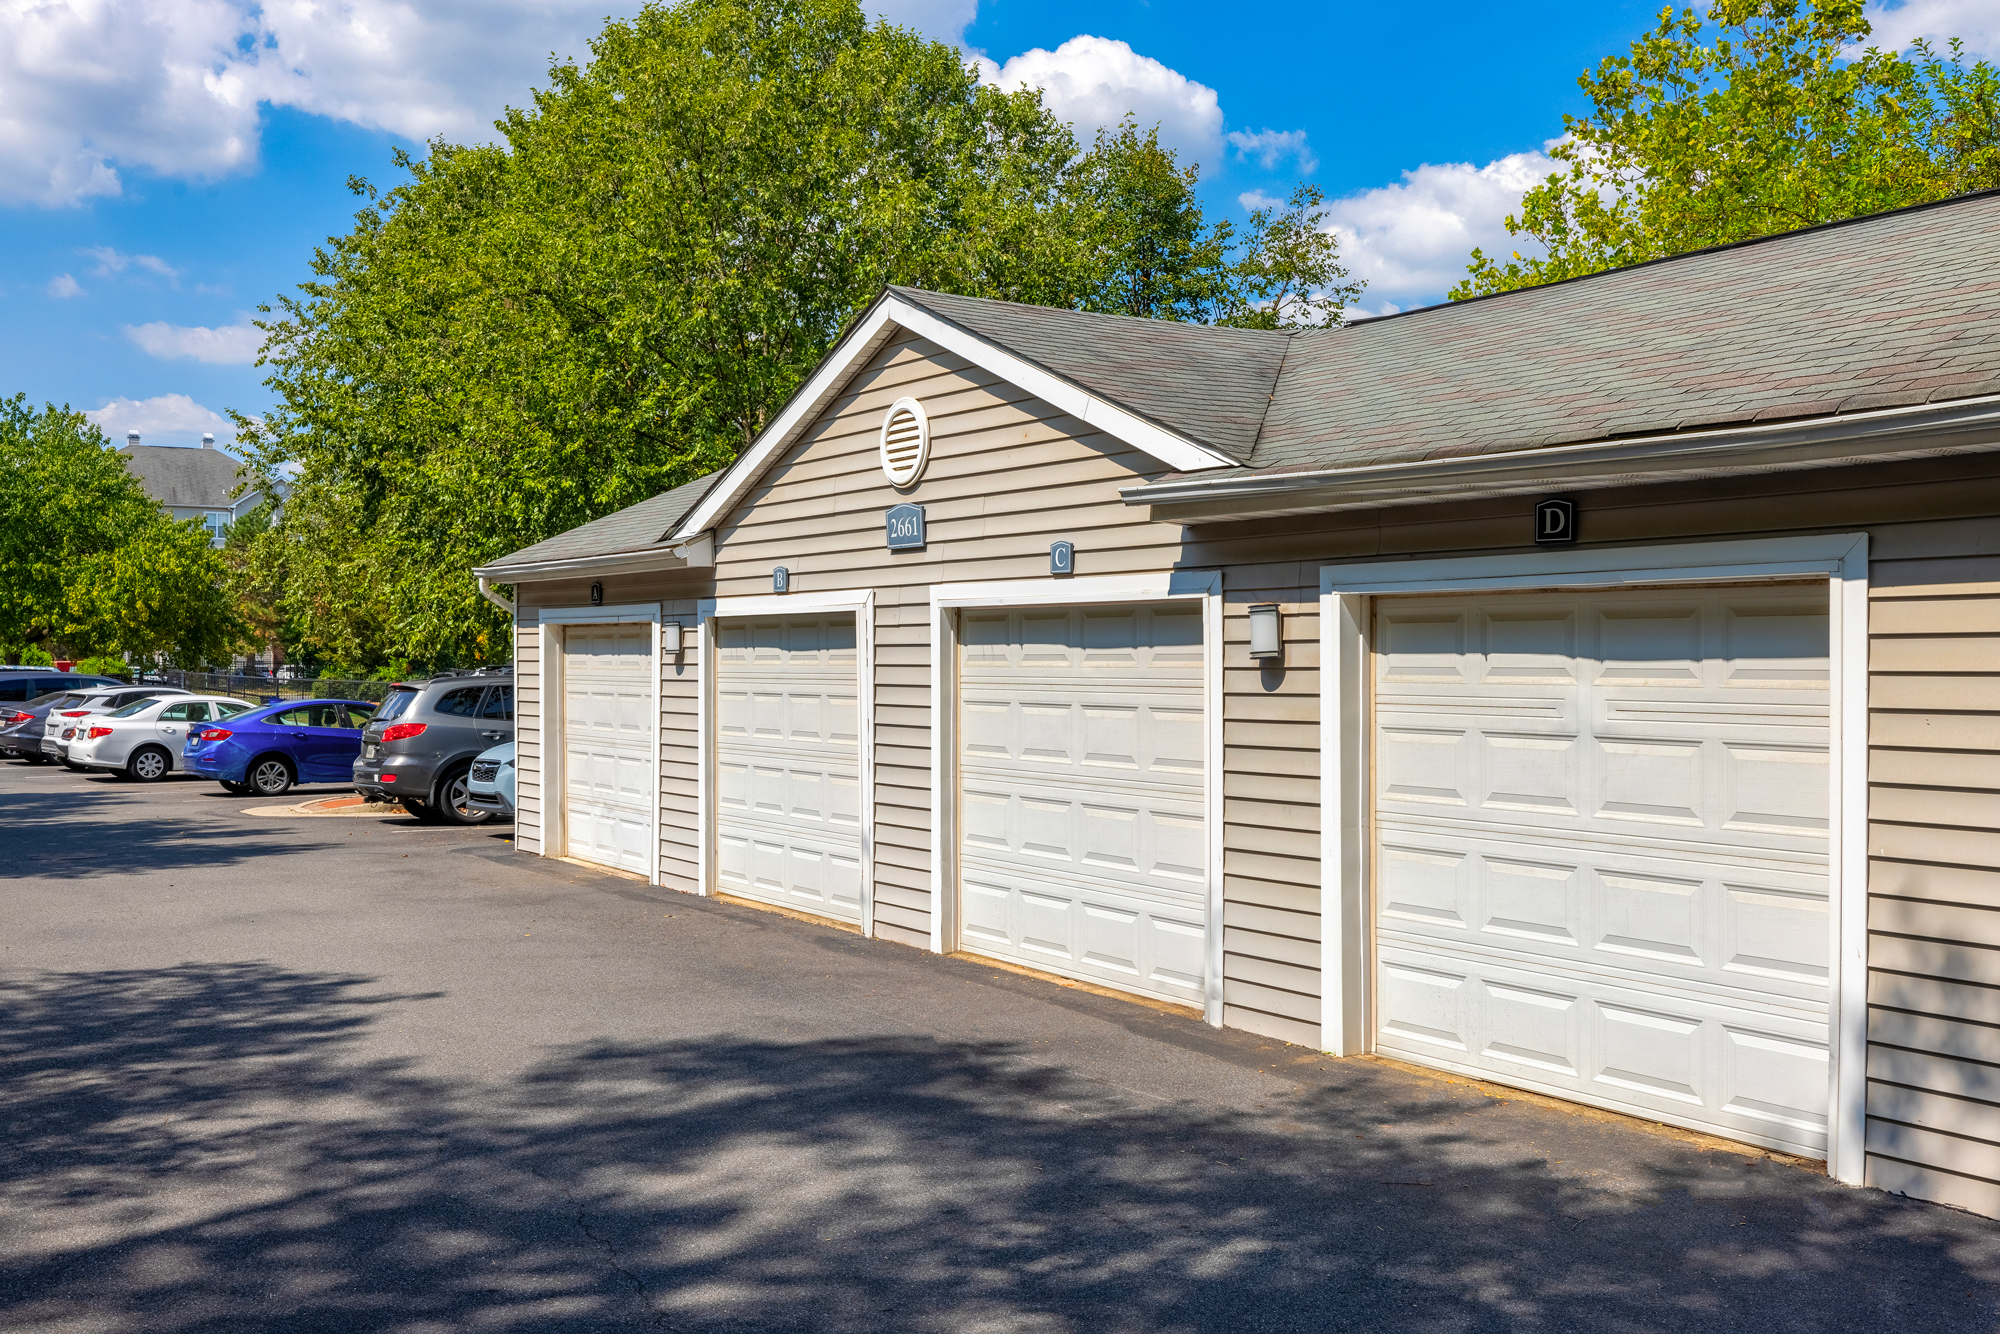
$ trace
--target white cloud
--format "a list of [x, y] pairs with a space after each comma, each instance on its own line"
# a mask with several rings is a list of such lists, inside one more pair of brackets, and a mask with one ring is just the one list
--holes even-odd
[[145, 399], [113, 398], [99, 409], [85, 413], [115, 444], [123, 445], [128, 432], [137, 430], [146, 444], [198, 445], [202, 433], [212, 433], [221, 447], [233, 443], [235, 436], [234, 424], [228, 419], [182, 394], [168, 394]]
[[506, 103], [525, 104], [530, 85], [546, 83], [547, 54], [581, 55], [608, 8], [636, 12], [631, 0], [344, 0], [0, 0], [0, 202], [59, 206], [122, 193], [121, 169], [138, 167], [169, 176], [210, 179], [255, 167], [259, 149], [261, 104], [287, 106], [411, 138], [484, 136]]
[[1182, 157], [1212, 167], [1220, 150], [1223, 117], [1216, 92], [1151, 58], [1137, 54], [1126, 42], [1079, 34], [1052, 51], [1038, 48], [1019, 54], [1000, 66], [983, 55], [974, 57], [981, 79], [1004, 89], [1032, 86], [1043, 89], [1046, 102], [1060, 118], [1075, 123], [1080, 138], [1087, 142], [1097, 128], [1116, 125], [1129, 112], [1143, 129], [1159, 124], [1161, 141]]
[[1517, 210], [1523, 193], [1557, 168], [1554, 161], [1539, 151], [1512, 154], [1477, 167], [1469, 163], [1426, 164], [1403, 173], [1401, 181], [1329, 202], [1329, 215], [1340, 241], [1342, 260], [1354, 275], [1368, 280], [1368, 298], [1393, 310], [1443, 300], [1449, 288], [1464, 278], [1470, 252], [1475, 246], [1500, 259], [1529, 244], [1506, 233], [1503, 218]]
[[1919, 38], [1928, 38], [1941, 54], [1949, 37], [1962, 38], [1969, 55], [2000, 60], [2000, 7], [1991, 0], [1907, 0], [1893, 7], [1871, 2], [1863, 10], [1873, 30], [1867, 44], [1887, 49], [1903, 49]]
[[1239, 194], [1237, 198], [1238, 205], [1247, 212], [1263, 209], [1275, 209], [1283, 207], [1287, 201], [1283, 199], [1267, 194], [1260, 190], [1253, 189]]
[[1296, 158], [1301, 174], [1310, 174], [1317, 168], [1318, 160], [1307, 144], [1307, 134], [1304, 130], [1276, 131], [1267, 129], [1254, 133], [1234, 130], [1225, 136], [1228, 143], [1243, 157], [1255, 160], [1264, 170], [1272, 170], [1287, 157]]
[[150, 355], [163, 359], [191, 358], [210, 364], [248, 364], [255, 361], [263, 342], [263, 333], [252, 325], [246, 315], [234, 325], [220, 327], [180, 326], [159, 322], [124, 327], [125, 334]]
[[51, 279], [47, 286], [47, 295], [54, 299], [68, 299], [82, 296], [86, 294], [84, 290], [71, 274], [63, 273]]
[[101, 277], [110, 277], [132, 267], [152, 272], [171, 281], [178, 278], [180, 272], [158, 256], [148, 255], [129, 255], [110, 247], [101, 246], [81, 249], [75, 253], [97, 261], [96, 274]]

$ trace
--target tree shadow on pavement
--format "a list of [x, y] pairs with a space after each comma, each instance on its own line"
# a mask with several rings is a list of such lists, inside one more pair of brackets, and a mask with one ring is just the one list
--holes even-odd
[[1987, 1221], [1825, 1182], [1748, 1157], [1724, 1175], [1662, 1155], [1641, 1190], [1604, 1188], [1480, 1148], [1482, 1101], [1346, 1067], [1277, 1114], [1160, 1103], [1056, 1069], [1008, 1044], [950, 1044], [906, 1036], [792, 1043], [733, 1038], [569, 1049], [509, 1083], [447, 1083], [361, 1051], [370, 1029], [427, 998], [371, 992], [369, 980], [243, 964], [50, 976], [0, 987], [0, 1204], [0, 1326], [12, 1331], [483, 1330], [1033, 1331], [1384, 1330], [1822, 1330], [1888, 1323], [1943, 1330], [1993, 1328], [2000, 1250]]

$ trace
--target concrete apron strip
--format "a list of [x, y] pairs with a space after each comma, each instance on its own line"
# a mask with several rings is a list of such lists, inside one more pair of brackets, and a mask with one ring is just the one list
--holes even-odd
[[287, 805], [262, 806], [242, 809], [243, 814], [270, 817], [344, 817], [407, 818], [407, 812], [397, 803], [371, 803], [357, 795], [348, 794]]

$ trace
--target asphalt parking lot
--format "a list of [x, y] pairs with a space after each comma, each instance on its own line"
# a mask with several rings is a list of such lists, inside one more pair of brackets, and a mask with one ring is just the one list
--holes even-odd
[[0, 1328], [9, 1331], [865, 1331], [1300, 1331], [1993, 1329], [2000, 1325], [2000, 1224], [1837, 1184], [1798, 1165], [1363, 1060], [1343, 1061], [1094, 994], [513, 852], [505, 830], [421, 826], [405, 818], [260, 818], [213, 784], [178, 778], [153, 786], [0, 763], [6, 915], [0, 938]]

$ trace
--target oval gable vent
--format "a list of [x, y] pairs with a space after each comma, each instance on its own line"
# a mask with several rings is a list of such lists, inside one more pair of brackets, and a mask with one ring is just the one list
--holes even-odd
[[900, 487], [909, 485], [919, 478], [927, 461], [929, 441], [927, 418], [920, 404], [910, 397], [897, 400], [890, 408], [881, 427], [880, 455], [883, 472], [893, 484]]

